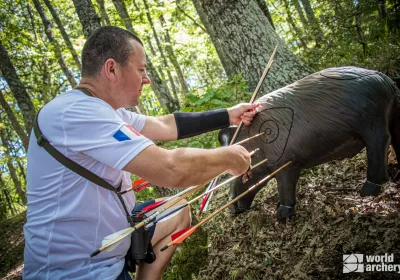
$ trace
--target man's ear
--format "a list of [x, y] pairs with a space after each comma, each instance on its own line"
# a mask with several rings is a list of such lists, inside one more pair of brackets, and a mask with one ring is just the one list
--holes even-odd
[[103, 66], [104, 68], [105, 74], [108, 79], [112, 82], [116, 82], [118, 79], [119, 78], [118, 75], [120, 71], [119, 70], [120, 66], [119, 65], [115, 60], [110, 58], [111, 59], [107, 59]]

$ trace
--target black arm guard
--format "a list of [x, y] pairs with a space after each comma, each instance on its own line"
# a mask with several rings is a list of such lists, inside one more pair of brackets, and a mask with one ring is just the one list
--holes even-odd
[[194, 136], [210, 131], [230, 126], [229, 115], [226, 109], [218, 109], [210, 111], [202, 112], [177, 112], [173, 113], [175, 117], [178, 135], [178, 139], [182, 139]]

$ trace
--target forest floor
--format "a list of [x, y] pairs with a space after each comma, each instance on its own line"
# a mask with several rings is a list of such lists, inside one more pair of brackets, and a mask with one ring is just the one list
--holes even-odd
[[0, 221], [0, 279], [4, 280], [17, 279], [22, 279], [21, 275], [23, 266], [23, 255], [24, 247], [23, 226], [25, 223], [25, 219], [26, 213], [24, 212], [18, 215], [17, 215], [10, 219], [6, 220]]
[[[384, 191], [378, 197], [360, 198], [359, 191], [366, 178], [367, 163], [365, 150], [353, 158], [335, 161], [304, 171], [297, 186], [296, 217], [283, 223], [277, 222], [275, 216], [276, 205], [279, 200], [275, 181], [271, 182], [258, 193], [250, 211], [233, 217], [226, 211], [207, 225], [206, 230], [208, 234], [208, 262], [194, 278], [198, 280], [223, 279], [244, 279], [248, 280], [263, 279], [400, 279], [400, 272], [387, 272], [343, 273], [343, 254], [350, 254], [354, 253], [372, 255], [394, 254], [394, 264], [400, 264], [400, 170], [396, 167], [393, 153], [389, 158], [389, 174], [392, 182], [385, 184]], [[226, 192], [220, 192], [212, 201], [226, 200]]]
[[[182, 244], [182, 250], [186, 251], [185, 256], [181, 261], [187, 267], [193, 264], [186, 258], [192, 258], [198, 272], [200, 262], [203, 263], [199, 273], [194, 273], [191, 278], [199, 280], [208, 279], [244, 279], [248, 280], [263, 279], [400, 279], [400, 274], [393, 272], [372, 272], [343, 274], [343, 254], [357, 253], [373, 255], [394, 254], [394, 264], [400, 264], [400, 172], [394, 165], [394, 158], [390, 159], [389, 173], [392, 182], [386, 184], [382, 194], [374, 198], [360, 198], [359, 191], [365, 179], [367, 162], [364, 152], [351, 159], [336, 161], [304, 171], [299, 180], [295, 218], [283, 223], [278, 223], [275, 218], [275, 211], [278, 198], [275, 181], [270, 182], [257, 196], [250, 211], [233, 217], [226, 211], [207, 224], [204, 231], [199, 231]], [[21, 279], [24, 241], [22, 228], [25, 221], [25, 212], [0, 224], [0, 279]], [[163, 279], [189, 279], [171, 265]], [[214, 201], [226, 201], [226, 191], [219, 191], [213, 199], [212, 208], [221, 207]], [[177, 258], [182, 258], [182, 254], [176, 254]]]

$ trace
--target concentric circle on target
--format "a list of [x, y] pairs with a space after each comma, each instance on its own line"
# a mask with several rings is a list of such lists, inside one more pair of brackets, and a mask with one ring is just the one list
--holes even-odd
[[264, 134], [260, 136], [260, 139], [265, 143], [270, 143], [274, 142], [277, 138], [279, 134], [279, 129], [278, 125], [275, 121], [271, 120], [266, 120], [260, 127], [259, 133], [264, 132]]

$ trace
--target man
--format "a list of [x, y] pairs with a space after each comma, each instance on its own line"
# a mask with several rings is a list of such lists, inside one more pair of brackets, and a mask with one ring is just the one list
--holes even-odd
[[[199, 113], [176, 113], [161, 117], [148, 117], [129, 112], [122, 108], [137, 106], [143, 85], [151, 83], [146, 72], [146, 59], [142, 43], [134, 34], [116, 27], [103, 27], [95, 31], [85, 44], [82, 56], [82, 79], [77, 89], [61, 94], [43, 107], [38, 116], [38, 123], [44, 137], [62, 154], [104, 179], [113, 186], [125, 189], [131, 187], [130, 174], [135, 174], [157, 186], [185, 188], [203, 183], [226, 170], [235, 175], [246, 173], [250, 163], [249, 153], [240, 145], [213, 149], [200, 149], [182, 148], [167, 150], [156, 146], [152, 141], [171, 140], [187, 137], [231, 124], [238, 124], [242, 119], [245, 124], [251, 123], [257, 105], [241, 104], [228, 109]], [[24, 229], [26, 243], [25, 256], [24, 279], [114, 279], [128, 275], [124, 266], [124, 257], [130, 245], [130, 239], [126, 238], [111, 252], [104, 252], [90, 259], [89, 254], [99, 247], [104, 237], [129, 226], [122, 204], [112, 191], [102, 188], [62, 165], [37, 144], [37, 139], [32, 132], [28, 154], [27, 189], [28, 201], [27, 222]], [[141, 265], [136, 274], [138, 279], [160, 279], [173, 253], [173, 248], [160, 253], [161, 248], [171, 240], [170, 235], [190, 225], [190, 210], [186, 208], [171, 218], [157, 223], [151, 240], [157, 257], [154, 263]], [[124, 195], [123, 199], [129, 212], [135, 207], [135, 198], [132, 192]]]

